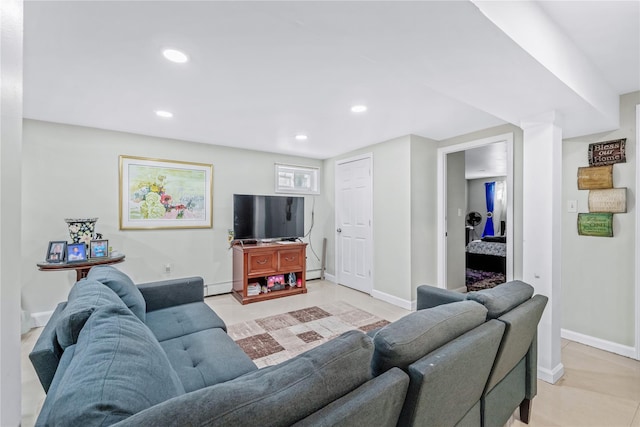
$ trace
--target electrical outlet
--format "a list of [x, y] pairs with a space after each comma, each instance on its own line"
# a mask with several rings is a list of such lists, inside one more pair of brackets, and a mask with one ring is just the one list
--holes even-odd
[[568, 200], [567, 203], [567, 212], [572, 213], [578, 212], [577, 211], [577, 200]]
[[234, 239], [234, 231], [232, 229], [228, 229], [228, 242], [231, 243]]
[[171, 264], [166, 264], [165, 267], [165, 273], [171, 273], [172, 267], [171, 269]]

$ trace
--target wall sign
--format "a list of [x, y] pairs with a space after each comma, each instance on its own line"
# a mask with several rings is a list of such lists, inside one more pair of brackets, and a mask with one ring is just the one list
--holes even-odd
[[613, 213], [579, 213], [577, 222], [578, 230], [578, 234], [584, 236], [609, 237], [613, 237], [613, 228], [612, 224], [613, 220]]
[[588, 155], [589, 166], [595, 166], [612, 165], [618, 163], [626, 163], [626, 152], [625, 150], [626, 138], [621, 139], [589, 144]]
[[588, 204], [589, 212], [596, 213], [596, 212], [621, 213], [627, 213], [626, 198], [627, 193], [626, 188], [612, 188], [614, 189], [593, 190], [589, 191], [588, 200]]
[[613, 188], [613, 165], [607, 165], [609, 166], [587, 167], [578, 167], [578, 190], [601, 189], [606, 189]]

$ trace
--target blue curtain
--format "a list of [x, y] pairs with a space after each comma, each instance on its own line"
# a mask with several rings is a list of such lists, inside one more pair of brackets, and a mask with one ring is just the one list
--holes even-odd
[[494, 226], [492, 217], [494, 208], [495, 188], [495, 182], [485, 182], [486, 197], [487, 213], [487, 218], [485, 224], [484, 230], [481, 237], [490, 236], [494, 236]]

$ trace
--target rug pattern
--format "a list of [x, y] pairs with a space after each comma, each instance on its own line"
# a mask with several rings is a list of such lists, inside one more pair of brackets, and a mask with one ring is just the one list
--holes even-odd
[[506, 277], [503, 273], [495, 272], [490, 272], [466, 268], [466, 286], [468, 292], [491, 288], [506, 281]]
[[365, 332], [388, 325], [389, 322], [363, 310], [342, 302], [320, 305], [251, 321], [236, 324], [228, 326], [228, 334], [259, 367], [269, 366], [280, 363], [321, 344], [347, 331], [357, 329]]

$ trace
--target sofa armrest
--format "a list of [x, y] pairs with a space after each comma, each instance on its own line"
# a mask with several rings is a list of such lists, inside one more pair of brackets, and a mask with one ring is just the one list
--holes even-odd
[[146, 312], [148, 312], [184, 304], [204, 301], [204, 282], [202, 277], [189, 277], [148, 283], [138, 285], [138, 288], [142, 294], [146, 304]]
[[372, 379], [346, 395], [336, 400], [293, 425], [295, 427], [329, 426], [336, 427], [345, 427], [357, 425], [382, 427], [386, 426], [393, 427], [397, 425], [404, 401], [409, 383], [409, 376], [399, 368], [392, 368], [379, 376]]
[[57, 340], [56, 329], [57, 320], [66, 306], [66, 301], [58, 305], [45, 326], [32, 350], [28, 355], [45, 392], [48, 392], [62, 355], [63, 351]]
[[537, 395], [537, 331], [526, 355], [525, 368], [526, 369], [525, 398], [531, 400]]
[[441, 288], [426, 285], [422, 285], [417, 288], [417, 310], [420, 310], [434, 307], [445, 304], [466, 300], [466, 295], [462, 293]]

